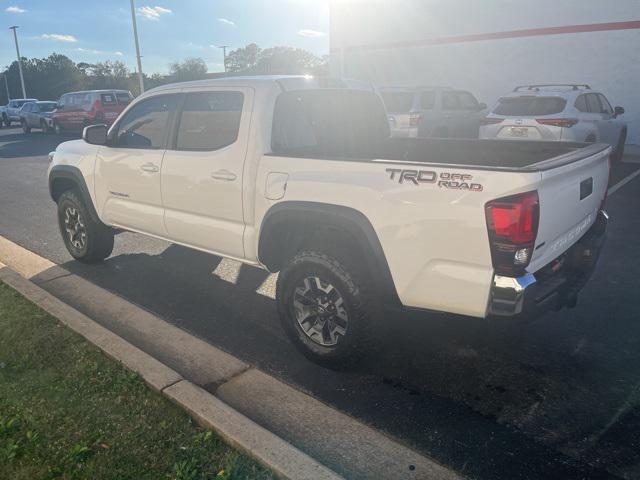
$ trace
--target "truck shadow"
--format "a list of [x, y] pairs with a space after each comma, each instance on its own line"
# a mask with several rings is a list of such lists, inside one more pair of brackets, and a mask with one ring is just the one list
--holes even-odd
[[[347, 372], [328, 371], [306, 360], [289, 343], [279, 325], [274, 300], [275, 278], [267, 272], [173, 245], [159, 255], [125, 254], [112, 257], [100, 266], [89, 267], [73, 261], [63, 267], [151, 311], [170, 322], [358, 418], [399, 437], [448, 466], [482, 478], [574, 478], [568, 466], [583, 474], [582, 466], [592, 462], [598, 450], [589, 436], [603, 428], [630, 392], [624, 387], [615, 394], [602, 382], [613, 367], [630, 358], [624, 355], [608, 359], [605, 367], [596, 363], [600, 346], [590, 344], [590, 335], [597, 335], [597, 327], [575, 328], [584, 320], [578, 315], [560, 320], [560, 314], [552, 314], [535, 323], [523, 325], [488, 325], [481, 320], [442, 315], [385, 313], [386, 327], [380, 347]], [[530, 476], [520, 477], [516, 472], [533, 454], [537, 457]], [[637, 369], [626, 366], [626, 374], [635, 375]]]

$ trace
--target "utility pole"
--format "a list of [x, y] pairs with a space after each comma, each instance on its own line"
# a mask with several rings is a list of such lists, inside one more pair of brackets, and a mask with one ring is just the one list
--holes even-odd
[[223, 58], [224, 70], [226, 76], [227, 70], [227, 56], [226, 54], [227, 48], [231, 48], [229, 46], [225, 45], [217, 47], [223, 50]]
[[21, 59], [17, 36], [16, 29], [20, 27], [17, 26], [12, 26], [9, 28], [13, 30], [16, 49], [18, 64], [21, 83], [22, 88], [23, 98], [27, 98], [24, 80]]
[[135, 43], [138, 72], [140, 91], [141, 95], [144, 91], [144, 81], [143, 76], [141, 59], [137, 28], [135, 9], [134, 0], [130, 0], [132, 20], [134, 37]]

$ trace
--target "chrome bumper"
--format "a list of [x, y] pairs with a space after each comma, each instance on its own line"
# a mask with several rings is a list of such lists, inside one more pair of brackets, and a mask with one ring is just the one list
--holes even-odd
[[563, 307], [572, 307], [576, 305], [578, 294], [590, 278], [596, 266], [606, 234], [608, 216], [605, 211], [600, 211], [595, 223], [585, 235], [565, 253], [549, 265], [534, 273], [528, 273], [518, 278], [494, 275], [490, 296], [488, 315], [492, 317], [513, 317], [534, 318], [551, 309], [559, 310]]

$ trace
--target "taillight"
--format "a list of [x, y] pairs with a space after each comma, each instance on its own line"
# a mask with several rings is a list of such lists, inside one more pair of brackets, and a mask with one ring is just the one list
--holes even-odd
[[490, 201], [485, 206], [486, 219], [491, 249], [492, 261], [496, 273], [507, 276], [519, 276], [523, 274], [531, 259], [538, 231], [539, 217], [539, 199], [537, 191], [533, 191]]
[[499, 118], [485, 117], [481, 119], [480, 120], [480, 124], [483, 125], [491, 125], [495, 124], [502, 123], [504, 119]]
[[573, 126], [578, 123], [578, 119], [566, 119], [562, 118], [560, 119], [535, 119], [539, 124], [546, 125], [569, 128]]
[[421, 115], [418, 113], [410, 113], [409, 120], [409, 125], [412, 127], [416, 127], [418, 126], [421, 119]]

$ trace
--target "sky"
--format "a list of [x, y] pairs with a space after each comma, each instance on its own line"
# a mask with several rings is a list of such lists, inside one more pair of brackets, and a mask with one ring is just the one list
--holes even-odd
[[[135, 0], [139, 36], [144, 73], [167, 73], [169, 63], [191, 57], [202, 57], [211, 72], [222, 71], [223, 57], [220, 45], [227, 45], [234, 49], [254, 42], [263, 48], [284, 45], [306, 49], [318, 55], [329, 54], [329, 0]], [[45, 57], [54, 52], [66, 55], [76, 62], [93, 62], [109, 60], [122, 60], [133, 72], [136, 68], [135, 53], [129, 0], [0, 0], [0, 68], [4, 68], [17, 58], [10, 25], [19, 25], [18, 34], [21, 57]]]

